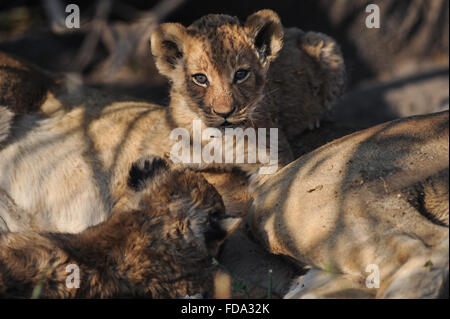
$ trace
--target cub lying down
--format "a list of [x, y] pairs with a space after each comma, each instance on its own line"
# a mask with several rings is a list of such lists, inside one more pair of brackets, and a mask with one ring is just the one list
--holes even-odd
[[[131, 187], [128, 196], [115, 207], [109, 220], [77, 234], [24, 232], [16, 233], [5, 233], [0, 235], [0, 296], [9, 298], [30, 297], [34, 287], [43, 279], [41, 298], [102, 298], [143, 296], [153, 298], [171, 298], [199, 294], [208, 297], [212, 297], [214, 276], [217, 271], [212, 264], [212, 258], [227, 235], [240, 221], [236, 218], [227, 218], [220, 195], [200, 174], [184, 169], [170, 169], [164, 159], [142, 158], [132, 166], [128, 183]], [[72, 263], [80, 268], [79, 289], [66, 287], [67, 272], [66, 267]]]

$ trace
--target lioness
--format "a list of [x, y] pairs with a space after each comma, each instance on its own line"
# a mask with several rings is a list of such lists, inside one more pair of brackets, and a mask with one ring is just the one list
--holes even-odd
[[[272, 253], [286, 255], [301, 263], [329, 273], [345, 275], [353, 280], [354, 288], [371, 288], [374, 295], [380, 298], [397, 298], [438, 297], [446, 280], [448, 290], [449, 219], [449, 111], [439, 113], [413, 117], [390, 122], [344, 137], [317, 149], [285, 167], [257, 189], [248, 215], [252, 233]], [[290, 295], [300, 297], [305, 294], [325, 297], [323, 286], [332, 281], [332, 275], [324, 281], [319, 277], [310, 275], [303, 285], [305, 291]], [[372, 273], [372, 280], [367, 284], [367, 278]], [[323, 289], [319, 294], [314, 288]]]
[[[214, 297], [214, 276], [222, 271], [212, 264], [212, 258], [225, 238], [235, 227], [240, 219], [227, 217], [220, 195], [201, 175], [183, 168], [171, 168], [162, 158], [142, 158], [132, 165], [128, 182], [130, 188], [127, 193], [112, 211], [110, 219], [77, 234], [41, 233], [30, 231], [0, 234], [0, 298], [30, 298], [35, 286], [41, 286], [40, 298], [102, 298], [125, 297], [174, 298], [200, 294], [204, 297]], [[74, 269], [69, 267], [78, 267], [79, 282], [71, 282], [68, 277]], [[72, 285], [67, 285], [68, 280]]]

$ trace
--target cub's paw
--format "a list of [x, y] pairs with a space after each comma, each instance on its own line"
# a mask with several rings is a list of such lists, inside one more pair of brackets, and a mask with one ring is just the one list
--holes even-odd
[[169, 170], [169, 165], [167, 161], [160, 157], [156, 156], [143, 156], [133, 163], [130, 169], [128, 180], [128, 186], [132, 189], [136, 191], [141, 191], [145, 186], [146, 182], [161, 173]]

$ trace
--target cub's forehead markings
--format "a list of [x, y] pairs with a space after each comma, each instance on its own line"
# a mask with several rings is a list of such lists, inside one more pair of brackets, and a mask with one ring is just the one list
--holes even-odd
[[208, 76], [210, 72], [209, 64], [207, 57], [204, 55], [201, 56], [195, 59], [193, 65], [194, 67], [192, 71], [198, 73], [204, 73], [206, 72]]
[[208, 77], [222, 76], [233, 77], [237, 68], [249, 68], [254, 65], [256, 56], [251, 42], [243, 27], [239, 25], [224, 24], [219, 26], [204, 27], [200, 29], [192, 29], [188, 31], [191, 39], [190, 47], [192, 48], [190, 51], [192, 72], [203, 73], [208, 73]]
[[235, 68], [240, 62], [244, 60], [244, 56], [248, 55], [249, 47], [245, 43], [245, 41], [241, 41], [225, 35], [217, 37], [211, 42], [212, 54], [211, 58], [216, 65], [225, 72], [228, 72], [230, 67]]
[[189, 70], [193, 72], [200, 73], [207, 72], [211, 63], [209, 62], [210, 50], [209, 43], [206, 41], [202, 41], [202, 39], [196, 37], [190, 41], [187, 53], [187, 65]]

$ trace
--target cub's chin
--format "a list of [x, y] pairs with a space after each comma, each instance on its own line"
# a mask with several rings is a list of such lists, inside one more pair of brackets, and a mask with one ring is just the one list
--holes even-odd
[[247, 121], [245, 120], [243, 121], [236, 122], [230, 121], [225, 121], [217, 127], [220, 129], [231, 128], [244, 128], [246, 125]]

